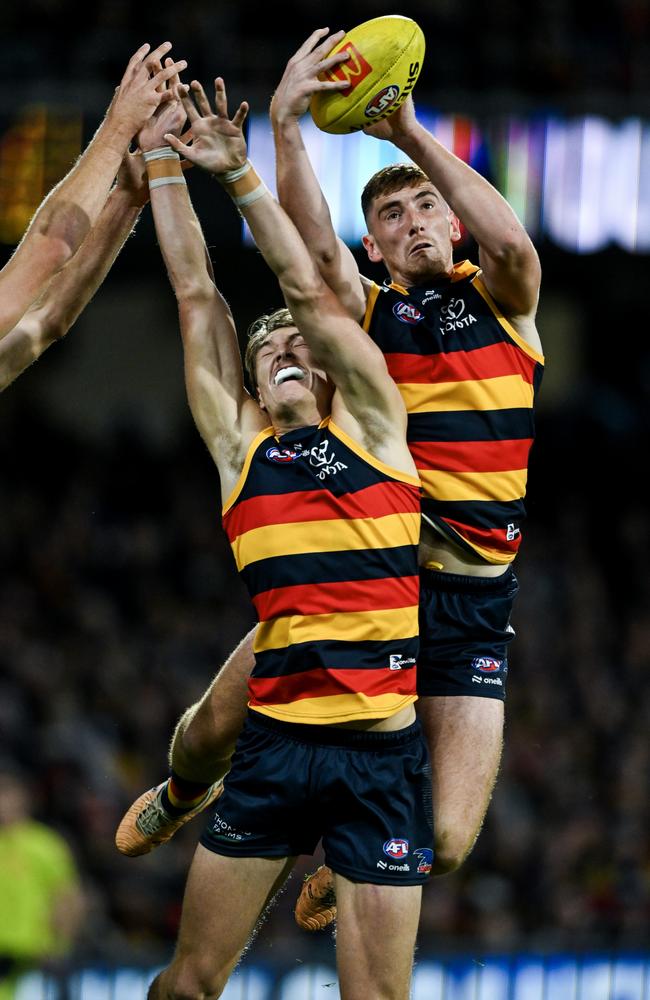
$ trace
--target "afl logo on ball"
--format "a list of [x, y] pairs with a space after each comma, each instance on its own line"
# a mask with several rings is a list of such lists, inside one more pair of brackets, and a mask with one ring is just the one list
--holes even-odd
[[266, 451], [266, 457], [273, 462], [284, 464], [292, 462], [301, 457], [302, 452], [294, 448], [286, 447], [281, 449], [276, 446], [273, 446]]
[[416, 307], [409, 303], [402, 301], [398, 301], [393, 307], [393, 313], [399, 321], [411, 325], [415, 325], [424, 319], [424, 315]]
[[376, 94], [366, 106], [364, 114], [370, 118], [375, 118], [381, 115], [398, 99], [400, 92], [400, 88], [395, 83], [384, 88]]

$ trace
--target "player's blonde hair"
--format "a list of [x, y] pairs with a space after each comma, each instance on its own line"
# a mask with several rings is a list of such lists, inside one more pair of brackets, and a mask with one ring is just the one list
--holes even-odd
[[369, 180], [363, 190], [361, 197], [361, 205], [364, 216], [367, 222], [369, 212], [373, 202], [379, 196], [392, 193], [406, 187], [414, 187], [430, 181], [426, 173], [419, 167], [413, 164], [400, 163], [387, 166], [376, 172]]
[[247, 342], [244, 357], [244, 364], [254, 392], [257, 390], [256, 367], [256, 356], [267, 340], [270, 334], [277, 329], [296, 326], [290, 311], [285, 306], [272, 312], [258, 317], [249, 327], [247, 333]]

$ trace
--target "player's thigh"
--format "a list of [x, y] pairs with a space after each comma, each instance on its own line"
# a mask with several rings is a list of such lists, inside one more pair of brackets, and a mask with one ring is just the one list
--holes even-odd
[[463, 853], [462, 843], [471, 846], [482, 823], [491, 795], [499, 768], [503, 744], [504, 702], [498, 699], [466, 696], [434, 696], [419, 698], [418, 713], [429, 749], [432, 773], [432, 791], [436, 844], [439, 850], [441, 840], [452, 838], [459, 844], [456, 852]]
[[201, 729], [212, 735], [219, 734], [220, 742], [234, 744], [240, 732], [247, 714], [247, 707], [249, 698], [248, 681], [254, 665], [253, 642], [256, 629], [252, 629], [233, 651], [216, 675], [198, 705], [191, 724], [194, 730]]
[[399, 886], [355, 883], [336, 873], [335, 882], [337, 905], [337, 962], [342, 1000], [408, 1000], [415, 944], [420, 911], [422, 886], [418, 885]]
[[274, 893], [285, 880], [295, 862], [294, 858], [255, 858], [223, 856], [198, 845], [187, 880], [177, 947], [172, 964], [165, 974], [165, 986], [172, 987], [182, 995], [200, 995], [201, 991], [213, 996], [223, 987], [251, 936], [260, 917]]

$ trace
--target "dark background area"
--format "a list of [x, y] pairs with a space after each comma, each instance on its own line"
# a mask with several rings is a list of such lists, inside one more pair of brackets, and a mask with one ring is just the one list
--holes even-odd
[[[21, 763], [33, 778], [40, 816], [65, 834], [77, 856], [90, 908], [78, 954], [120, 960], [165, 958], [175, 937], [183, 884], [201, 821], [147, 859], [123, 860], [113, 848], [113, 829], [131, 798], [165, 776], [166, 745], [176, 720], [253, 621], [220, 526], [218, 477], [186, 411], [175, 309], [147, 211], [101, 290], [65, 341], [51, 350], [0, 399], [0, 729], [3, 754]], [[431, 883], [425, 893], [420, 946], [425, 950], [647, 946], [650, 923], [649, 777], [648, 720], [650, 716], [649, 515], [642, 477], [648, 454], [648, 258], [615, 249], [578, 257], [545, 242], [538, 245], [544, 271], [539, 326], [547, 357], [529, 483], [529, 521], [516, 567], [522, 588], [515, 609], [503, 769], [483, 834], [462, 872]], [[143, 41], [169, 40], [203, 82], [223, 73], [233, 95], [263, 112], [288, 57], [312, 29], [326, 22], [334, 30], [382, 13], [407, 13], [422, 24], [429, 49], [415, 99], [443, 110], [463, 112], [513, 111], [648, 115], [650, 107], [650, 2], [621, 0], [598, 9], [576, 1], [408, 4], [361, 3], [320, 5], [190, 3], [163, 11], [151, 4], [28, 1], [3, 5], [0, 15], [0, 113], [7, 117], [34, 99], [79, 106], [86, 134], [91, 135], [132, 51]], [[274, 280], [255, 251], [241, 247], [239, 220], [205, 177], [189, 178], [221, 285], [243, 333], [251, 319], [279, 302]], [[256, 955], [302, 954], [331, 944], [292, 929], [295, 878], [254, 949]]]

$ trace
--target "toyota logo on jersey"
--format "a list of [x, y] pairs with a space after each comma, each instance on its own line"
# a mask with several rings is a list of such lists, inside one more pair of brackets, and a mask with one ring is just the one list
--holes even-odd
[[403, 301], [398, 301], [393, 307], [393, 313], [399, 321], [411, 325], [415, 325], [424, 319], [424, 315], [413, 305]]

